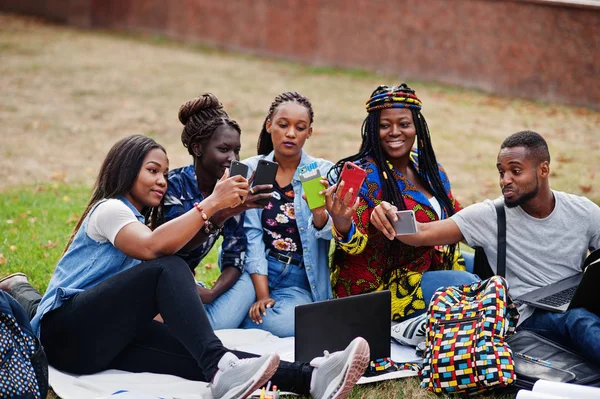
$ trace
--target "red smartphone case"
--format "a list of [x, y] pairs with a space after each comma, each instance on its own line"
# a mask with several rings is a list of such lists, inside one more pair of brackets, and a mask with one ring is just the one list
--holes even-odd
[[344, 181], [344, 186], [341, 192], [338, 194], [339, 188], [336, 192], [336, 196], [340, 198], [344, 198], [349, 189], [353, 187], [353, 191], [350, 203], [346, 204], [349, 206], [353, 205], [357, 197], [361, 187], [366, 177], [367, 172], [356, 165], [350, 162], [346, 162], [343, 167], [340, 176], [338, 180], [338, 187], [340, 182]]

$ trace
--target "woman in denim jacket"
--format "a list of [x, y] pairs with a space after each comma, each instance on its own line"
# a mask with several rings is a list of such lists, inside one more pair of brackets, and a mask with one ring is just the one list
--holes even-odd
[[[276, 161], [279, 165], [271, 199], [265, 209], [250, 209], [246, 211], [244, 224], [248, 241], [245, 265], [245, 269], [251, 276], [256, 293], [256, 301], [251, 307], [248, 316], [241, 326], [245, 328], [261, 328], [281, 337], [294, 336], [294, 306], [332, 298], [328, 262], [329, 246], [332, 238], [330, 218], [324, 207], [309, 210], [297, 171], [299, 166], [310, 165], [318, 167], [321, 176], [325, 176], [332, 165], [329, 161], [311, 157], [303, 151], [303, 145], [312, 133], [313, 112], [311, 103], [307, 98], [296, 92], [286, 92], [277, 96], [271, 105], [260, 135], [258, 145], [258, 155], [244, 161], [253, 172], [260, 160]], [[328, 180], [321, 180], [325, 190]]]

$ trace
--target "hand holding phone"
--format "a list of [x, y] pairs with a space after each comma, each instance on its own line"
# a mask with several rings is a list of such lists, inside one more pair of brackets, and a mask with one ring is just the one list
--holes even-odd
[[418, 232], [415, 215], [413, 210], [401, 210], [395, 212], [396, 218], [397, 216], [397, 221], [390, 220], [393, 225], [397, 236], [400, 235], [405, 235], [414, 234]]
[[322, 177], [316, 161], [308, 165], [303, 165], [298, 168], [298, 175], [300, 180], [310, 209], [313, 209], [325, 206], [325, 195], [320, 193], [327, 188], [321, 183]]
[[[252, 187], [268, 184], [273, 185], [275, 182], [276, 177], [278, 168], [278, 163], [270, 161], [264, 159], [260, 159], [255, 173], [253, 182]], [[257, 200], [254, 202], [264, 207], [269, 204], [269, 198]]]
[[[350, 201], [345, 205], [351, 207], [355, 202], [361, 187], [366, 177], [367, 172], [351, 162], [346, 162], [343, 166], [338, 182], [338, 188], [335, 193], [337, 197], [343, 199], [351, 187], [353, 190]], [[340, 193], [339, 185], [343, 180], [344, 184]]]

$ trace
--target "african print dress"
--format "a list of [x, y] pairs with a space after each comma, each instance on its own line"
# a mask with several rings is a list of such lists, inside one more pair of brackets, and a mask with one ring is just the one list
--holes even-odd
[[[336, 233], [336, 246], [331, 267], [331, 278], [334, 296], [341, 297], [389, 289], [392, 293], [392, 320], [400, 320], [417, 311], [424, 310], [425, 304], [420, 285], [421, 277], [425, 271], [457, 269], [464, 270], [464, 261], [456, 253], [451, 264], [444, 264], [444, 248], [436, 247], [413, 247], [396, 240], [390, 242], [380, 231], [370, 224], [371, 211], [382, 201], [381, 181], [373, 158], [366, 157], [355, 163], [367, 171], [367, 176], [361, 188], [359, 207], [353, 217], [353, 224], [348, 237], [341, 237]], [[438, 216], [425, 194], [421, 192], [396, 169], [391, 169], [393, 177], [403, 193], [407, 209], [413, 209], [417, 220], [422, 223], [438, 220]], [[452, 195], [448, 178], [442, 167], [438, 164], [440, 177], [448, 196], [451, 200], [456, 212], [462, 208]], [[417, 155], [414, 150], [411, 154], [411, 165], [418, 171]], [[442, 206], [442, 218], [447, 218], [446, 212]], [[389, 256], [392, 251], [396, 256]]]

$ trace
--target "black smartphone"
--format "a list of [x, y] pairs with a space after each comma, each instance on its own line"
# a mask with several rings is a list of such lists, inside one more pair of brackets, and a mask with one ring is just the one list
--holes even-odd
[[248, 166], [245, 164], [241, 162], [236, 160], [232, 160], [231, 162], [230, 169], [230, 177], [239, 175], [245, 178], [247, 178], [248, 170]]
[[[255, 186], [269, 184], [274, 184], [278, 168], [278, 163], [270, 161], [264, 159], [260, 159], [255, 173], [253, 182], [252, 186]], [[267, 206], [269, 202], [269, 198], [261, 200], [254, 201], [256, 203], [263, 206]]]

